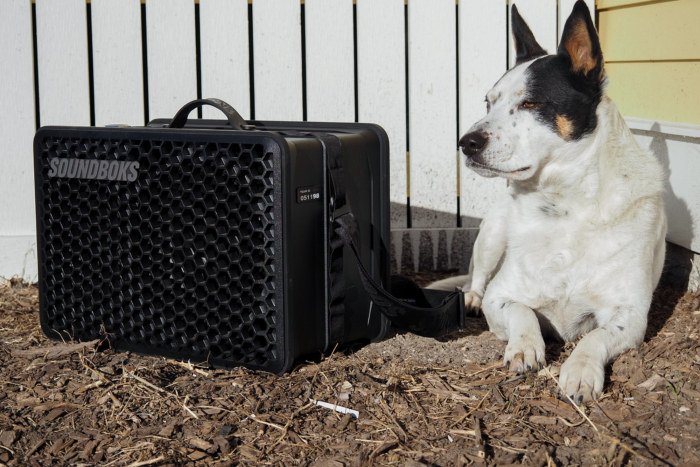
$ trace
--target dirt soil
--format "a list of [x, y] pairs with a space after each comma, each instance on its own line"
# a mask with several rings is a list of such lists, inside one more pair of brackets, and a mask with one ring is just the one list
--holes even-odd
[[[244, 370], [222, 371], [165, 359], [113, 352], [106, 343], [64, 345], [47, 340], [40, 331], [36, 288], [19, 281], [0, 281], [0, 465], [102, 465], [107, 466], [206, 465], [286, 465], [339, 467], [381, 465], [434, 466], [491, 465], [669, 465], [700, 466], [700, 363], [698, 333], [700, 294], [692, 295], [662, 284], [655, 294], [646, 341], [639, 350], [626, 352], [611, 366], [602, 398], [582, 407], [582, 413], [556, 396], [556, 376], [574, 344], [548, 344], [548, 367], [537, 374], [519, 377], [505, 371], [501, 361], [505, 346], [489, 332], [484, 318], [469, 318], [465, 331], [437, 340], [397, 332], [383, 342], [335, 353], [298, 366], [284, 377]], [[358, 418], [310, 403], [310, 398], [358, 411]], [[440, 275], [422, 274], [415, 278], [424, 281], [436, 280]]]

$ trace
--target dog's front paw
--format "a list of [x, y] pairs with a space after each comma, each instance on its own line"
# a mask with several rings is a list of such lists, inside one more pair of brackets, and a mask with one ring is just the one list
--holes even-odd
[[545, 345], [541, 333], [537, 332], [535, 333], [524, 333], [510, 337], [504, 356], [504, 363], [507, 369], [512, 372], [521, 373], [532, 371], [538, 371], [545, 366]]
[[604, 381], [604, 366], [595, 360], [584, 355], [578, 355], [574, 352], [566, 362], [562, 365], [560, 373], [560, 385], [563, 391], [578, 405], [584, 402], [597, 399], [602, 392]]
[[465, 307], [467, 314], [473, 314], [478, 316], [481, 308], [482, 298], [477, 292], [471, 290], [464, 294]]

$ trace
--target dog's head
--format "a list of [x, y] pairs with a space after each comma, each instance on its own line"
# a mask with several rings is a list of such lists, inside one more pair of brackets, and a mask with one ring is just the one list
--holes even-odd
[[604, 92], [605, 82], [602, 54], [597, 34], [586, 4], [579, 0], [566, 23], [561, 41], [556, 55], [549, 55], [537, 42], [527, 24], [519, 14], [516, 6], [512, 5], [512, 33], [517, 55], [516, 66], [507, 72], [486, 95], [487, 115], [473, 126], [460, 140], [459, 144], [466, 157], [466, 165], [481, 175], [489, 177], [499, 176], [515, 180], [526, 180], [532, 177], [549, 159], [558, 148], [592, 134], [597, 124], [596, 110]]

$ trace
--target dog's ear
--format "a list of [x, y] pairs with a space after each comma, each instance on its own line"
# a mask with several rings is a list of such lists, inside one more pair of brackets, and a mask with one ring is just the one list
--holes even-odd
[[514, 3], [511, 9], [511, 27], [516, 53], [516, 65], [539, 56], [547, 55], [547, 53], [537, 42], [532, 32], [527, 24], [520, 15]]
[[558, 50], [558, 55], [562, 56], [569, 60], [573, 71], [586, 75], [596, 68], [600, 73], [603, 63], [603, 58], [597, 33], [590, 15], [589, 9], [583, 0], [578, 0], [574, 6], [571, 14], [567, 20], [564, 28], [562, 38]]

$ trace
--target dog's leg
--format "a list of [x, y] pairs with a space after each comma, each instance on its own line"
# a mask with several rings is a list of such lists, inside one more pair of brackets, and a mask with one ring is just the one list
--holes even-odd
[[532, 309], [520, 303], [504, 299], [502, 294], [489, 288], [486, 293], [483, 304], [483, 310], [491, 331], [500, 339], [508, 342], [504, 357], [504, 364], [508, 370], [519, 373], [541, 369], [545, 364], [545, 345], [537, 316]]
[[467, 310], [480, 310], [488, 281], [495, 275], [505, 252], [507, 243], [507, 219], [511, 198], [507, 197], [493, 208], [483, 220], [480, 226], [480, 230], [474, 245], [470, 266], [471, 283], [465, 285], [465, 303]]
[[582, 339], [562, 366], [560, 376], [560, 386], [575, 403], [580, 405], [584, 401], [595, 400], [600, 396], [604, 383], [604, 367], [621, 353], [631, 348], [638, 347], [643, 341], [647, 323], [646, 313], [641, 312], [640, 309], [648, 310], [648, 303], [646, 307], [626, 306], [596, 313], [596, 317], [605, 324], [589, 333]]

